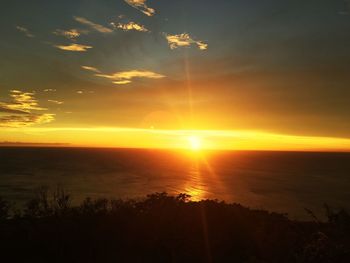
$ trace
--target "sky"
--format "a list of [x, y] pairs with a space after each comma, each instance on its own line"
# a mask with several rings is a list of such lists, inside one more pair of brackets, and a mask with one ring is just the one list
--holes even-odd
[[0, 142], [68, 143], [73, 145], [131, 147], [182, 147], [188, 136], [199, 135], [208, 148], [291, 149], [327, 149], [350, 150], [350, 2], [345, 0], [265, 0], [214, 0], [118, 0], [34, 1], [2, 0], [0, 15]]

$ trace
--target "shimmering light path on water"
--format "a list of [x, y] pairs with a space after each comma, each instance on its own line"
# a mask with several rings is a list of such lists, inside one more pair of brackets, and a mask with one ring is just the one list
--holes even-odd
[[0, 148], [0, 195], [13, 201], [21, 203], [33, 196], [33, 191], [41, 186], [55, 187], [59, 184], [69, 191], [77, 203], [87, 196], [117, 198], [141, 197], [154, 192], [187, 193], [193, 196], [193, 201], [207, 198], [223, 200], [230, 202], [236, 202], [255, 208], [262, 208], [274, 211], [289, 213], [292, 217], [307, 218], [304, 208], [312, 209], [318, 215], [323, 214], [323, 204], [327, 203], [332, 206], [349, 208], [350, 198], [350, 154], [343, 153], [261, 152], [224, 152], [188, 153], [171, 151], [151, 150], [60, 148]]

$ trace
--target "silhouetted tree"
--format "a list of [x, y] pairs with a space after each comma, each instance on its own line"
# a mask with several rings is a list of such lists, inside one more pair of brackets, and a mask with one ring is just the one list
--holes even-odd
[[86, 198], [81, 204], [73, 206], [70, 195], [58, 187], [52, 194], [45, 188], [40, 188], [33, 199], [27, 202], [22, 213], [10, 216], [11, 205], [0, 197], [0, 261], [5, 262], [174, 262], [302, 262], [308, 263], [350, 262], [350, 215], [344, 210], [335, 211], [326, 206], [328, 222], [317, 221], [303, 222], [289, 220], [286, 215], [260, 210], [253, 210], [237, 204], [229, 204], [215, 200], [191, 201], [190, 196], [185, 194], [174, 196], [163, 193], [154, 193], [142, 199], [115, 200]]

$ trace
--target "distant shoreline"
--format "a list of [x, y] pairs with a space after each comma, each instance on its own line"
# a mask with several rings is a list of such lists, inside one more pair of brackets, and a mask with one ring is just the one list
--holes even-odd
[[72, 145], [68, 143], [35, 143], [17, 142], [0, 142], [0, 147], [68, 147], [68, 146], [72, 147]]
[[[175, 152], [180, 151], [189, 151], [188, 148], [151, 148], [131, 147], [125, 148], [127, 147], [105, 146], [93, 146], [75, 145], [68, 143], [36, 143], [14, 142], [0, 142], [0, 148], [60, 148], [83, 149], [105, 149], [128, 150], [148, 150], [171, 151]], [[273, 150], [265, 149], [267, 150], [256, 149], [258, 150], [250, 149], [203, 149], [199, 152], [249, 152], [254, 152], [289, 153], [341, 153], [350, 154], [350, 150], [321, 150], [323, 149], [317, 150], [313, 149], [307, 150], [309, 149], [301, 150]]]

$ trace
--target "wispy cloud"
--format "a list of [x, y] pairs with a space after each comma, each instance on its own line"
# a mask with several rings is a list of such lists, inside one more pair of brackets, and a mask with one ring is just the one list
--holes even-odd
[[175, 35], [171, 35], [165, 34], [165, 36], [171, 49], [175, 49], [181, 47], [190, 47], [191, 45], [195, 45], [201, 50], [205, 50], [208, 48], [208, 44], [207, 44], [202, 41], [197, 41], [192, 38], [189, 34], [185, 33], [181, 34]]
[[126, 80], [121, 80], [113, 81], [114, 84], [121, 85], [129, 84], [133, 81], [129, 80], [125, 79]]
[[16, 29], [21, 32], [26, 36], [32, 38], [35, 36], [26, 28], [21, 26], [16, 26]]
[[134, 78], [160, 79], [165, 77], [166, 76], [151, 71], [141, 70], [122, 71], [111, 74], [102, 74], [98, 69], [91, 67], [82, 66], [82, 68], [91, 71], [98, 73], [93, 75], [95, 75], [95, 76], [112, 80], [113, 83], [118, 85], [122, 85], [131, 83]]
[[197, 41], [196, 43], [199, 49], [202, 50], [206, 50], [208, 48], [208, 44], [205, 43], [200, 41]]
[[55, 92], [58, 90], [54, 89], [45, 89], [42, 91], [47, 92]]
[[130, 22], [126, 23], [122, 23], [114, 24], [116, 23], [111, 23], [115, 28], [120, 29], [124, 31], [129, 31], [133, 30], [141, 32], [149, 32], [149, 30], [143, 25], [138, 24], [134, 22]]
[[148, 16], [153, 16], [155, 14], [155, 10], [154, 9], [147, 6], [146, 4], [146, 0], [124, 0], [126, 3], [133, 7], [137, 9]]
[[56, 48], [67, 51], [80, 52], [85, 52], [94, 47], [86, 45], [79, 44], [73, 43], [75, 44], [65, 45], [55, 45]]
[[56, 100], [50, 100], [49, 98], [48, 102], [49, 102], [59, 105], [63, 104], [65, 102]]
[[83, 67], [83, 69], [98, 73], [101, 73], [97, 68], [89, 66], [81, 66], [82, 69]]
[[2, 108], [3, 109], [8, 109], [17, 111], [23, 113], [29, 113], [33, 110], [39, 110], [37, 111], [48, 110], [45, 108], [43, 108], [38, 105], [38, 101], [34, 98], [34, 93], [30, 92], [24, 92], [17, 90], [11, 90], [10, 92], [10, 96], [12, 100], [11, 102], [7, 103], [4, 102], [0, 102], [0, 112]]
[[54, 114], [34, 114], [30, 115], [12, 115], [0, 117], [0, 127], [4, 127], [17, 128], [35, 125], [38, 124], [42, 124], [49, 123], [55, 120]]
[[[54, 31], [53, 34], [60, 36], [62, 36], [70, 40], [74, 41], [83, 33], [80, 30], [76, 29], [64, 30], [58, 29]], [[87, 32], [85, 31], [84, 31], [85, 33]]]
[[91, 91], [81, 90], [77, 90], [76, 93], [79, 94], [88, 94], [86, 93], [90, 94], [94, 94], [96, 92], [89, 90]]
[[89, 26], [92, 29], [101, 33], [109, 33], [113, 32], [113, 30], [102, 25], [98, 24], [95, 23], [87, 19], [82, 17], [74, 16], [74, 19], [78, 22], [85, 25]]
[[159, 79], [166, 77], [165, 76], [151, 71], [133, 70], [129, 71], [127, 71], [117, 72], [113, 74], [95, 74], [95, 76], [110, 79], [112, 80], [114, 84], [122, 85], [124, 84], [128, 84], [132, 82], [132, 79], [137, 78]]
[[54, 120], [54, 114], [44, 113], [37, 113], [41, 111], [46, 111], [47, 109], [39, 106], [38, 102], [34, 96], [36, 94], [32, 92], [24, 92], [17, 90], [10, 90], [10, 96], [11, 100], [8, 102], [0, 102], [0, 127], [20, 127], [46, 123], [50, 122]]

